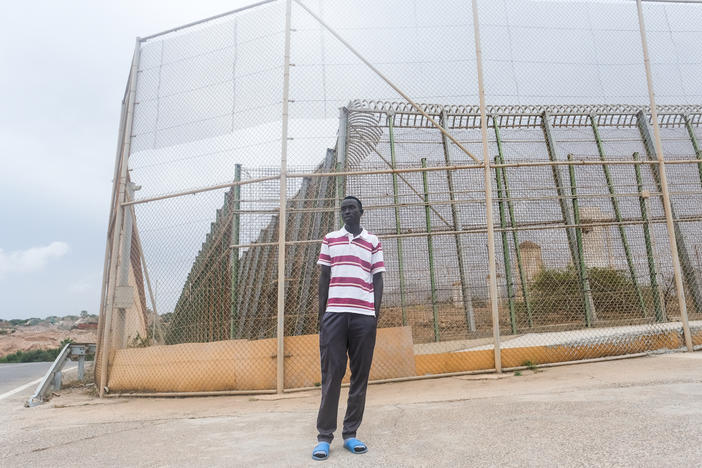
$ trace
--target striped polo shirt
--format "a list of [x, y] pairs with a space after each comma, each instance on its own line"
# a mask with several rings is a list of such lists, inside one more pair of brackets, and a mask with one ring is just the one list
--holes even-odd
[[386, 271], [383, 258], [382, 246], [377, 236], [369, 233], [364, 229], [356, 238], [343, 227], [339, 230], [329, 233], [323, 239], [318, 264], [331, 267], [331, 275], [326, 312], [348, 312], [374, 316], [374, 298], [373, 275], [377, 273]]

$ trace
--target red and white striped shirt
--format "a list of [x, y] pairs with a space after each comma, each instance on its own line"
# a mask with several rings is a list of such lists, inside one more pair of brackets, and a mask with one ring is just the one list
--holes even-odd
[[331, 275], [326, 312], [348, 312], [375, 316], [373, 278], [374, 274], [386, 271], [383, 258], [382, 246], [377, 236], [369, 233], [364, 229], [356, 238], [343, 227], [339, 230], [329, 233], [323, 239], [318, 264], [331, 267]]

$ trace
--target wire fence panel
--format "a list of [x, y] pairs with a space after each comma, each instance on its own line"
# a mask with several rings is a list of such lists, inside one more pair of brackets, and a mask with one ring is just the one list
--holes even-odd
[[477, 1], [475, 12], [466, 2], [278, 0], [242, 9], [220, 17], [138, 41], [124, 107], [108, 242], [96, 368], [103, 392], [165, 392], [278, 391], [319, 386], [318, 313], [319, 252], [324, 235], [341, 227], [340, 202], [349, 193], [364, 201], [363, 226], [382, 241], [387, 271], [371, 381], [462, 372], [478, 372], [660, 350], [691, 349], [702, 345], [702, 85], [695, 78], [702, 70], [700, 4], [649, 1], [640, 6], [635, 2]]

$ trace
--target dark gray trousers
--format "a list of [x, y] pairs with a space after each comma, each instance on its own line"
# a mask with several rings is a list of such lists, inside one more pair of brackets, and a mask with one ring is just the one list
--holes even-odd
[[320, 347], [322, 386], [322, 396], [317, 421], [318, 441], [332, 442], [337, 425], [337, 416], [341, 385], [346, 369], [348, 355], [351, 374], [349, 393], [342, 435], [344, 439], [355, 437], [362, 420], [365, 406], [366, 392], [376, 337], [376, 317], [352, 313], [328, 313], [323, 314], [320, 333]]

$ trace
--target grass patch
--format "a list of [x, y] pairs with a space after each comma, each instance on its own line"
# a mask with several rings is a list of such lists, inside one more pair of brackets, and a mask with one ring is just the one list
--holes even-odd
[[59, 347], [51, 349], [20, 351], [1, 357], [0, 358], [0, 363], [15, 363], [38, 362], [51, 362], [55, 360], [60, 352], [66, 344], [71, 342], [74, 340], [68, 339], [62, 341]]

